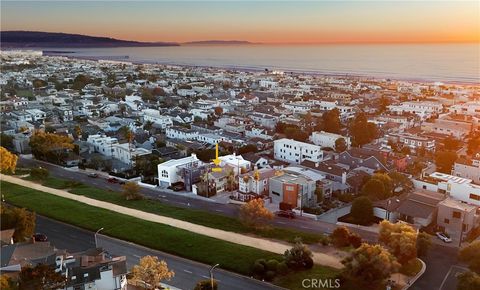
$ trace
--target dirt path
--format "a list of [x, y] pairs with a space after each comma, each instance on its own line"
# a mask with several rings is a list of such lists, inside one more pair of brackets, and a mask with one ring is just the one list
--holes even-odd
[[[234, 243], [252, 247], [267, 251], [273, 252], [279, 254], [283, 254], [286, 250], [291, 248], [291, 244], [259, 238], [212, 228], [172, 218], [158, 215], [110, 203], [97, 200], [83, 196], [73, 194], [66, 191], [47, 187], [36, 183], [11, 176], [0, 174], [1, 180], [27, 187], [86, 204], [141, 219], [149, 221], [163, 224], [182, 229], [199, 234]], [[338, 257], [333, 256], [318, 252], [313, 252], [313, 259], [316, 264], [333, 267], [338, 269], [343, 267]]]

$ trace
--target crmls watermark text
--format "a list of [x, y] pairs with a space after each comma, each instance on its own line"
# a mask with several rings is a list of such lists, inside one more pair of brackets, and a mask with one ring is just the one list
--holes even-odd
[[336, 289], [340, 288], [340, 279], [322, 279], [309, 278], [302, 280], [302, 287], [306, 289]]

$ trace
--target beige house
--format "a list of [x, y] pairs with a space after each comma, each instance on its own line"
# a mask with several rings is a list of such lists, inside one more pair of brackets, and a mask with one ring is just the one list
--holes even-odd
[[[480, 212], [479, 208], [473, 205], [467, 204], [452, 198], [447, 198], [438, 204], [437, 225], [440, 231], [446, 232], [454, 240], [459, 240], [462, 234], [464, 239], [473, 228], [480, 226]], [[463, 225], [463, 235], [462, 233], [462, 223]]]

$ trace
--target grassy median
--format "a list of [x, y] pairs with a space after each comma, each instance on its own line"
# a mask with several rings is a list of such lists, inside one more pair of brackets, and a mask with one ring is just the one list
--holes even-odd
[[250, 275], [250, 268], [256, 259], [265, 258], [281, 259], [280, 255], [250, 247], [227, 242], [173, 227], [143, 220], [91, 206], [36, 190], [3, 181], [0, 181], [1, 191], [8, 203], [34, 211], [41, 215], [94, 231], [103, 226], [103, 233], [120, 239], [129, 241], [155, 249], [208, 264], [220, 263], [222, 268], [246, 275]]
[[244, 234], [254, 234], [261, 237], [293, 242], [296, 237], [301, 237], [303, 242], [307, 244], [319, 243], [327, 237], [320, 233], [309, 233], [292, 229], [274, 227], [264, 230], [255, 230], [242, 224], [239, 219], [205, 211], [179, 207], [168, 205], [156, 200], [151, 200], [127, 201], [117, 192], [100, 189], [73, 181], [51, 177], [48, 177], [42, 184], [48, 187], [67, 190], [71, 193], [132, 208], [193, 223], [213, 228]]

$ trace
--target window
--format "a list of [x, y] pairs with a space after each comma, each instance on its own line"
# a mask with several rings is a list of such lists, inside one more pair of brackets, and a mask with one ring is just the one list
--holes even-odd
[[454, 218], [461, 218], [461, 212], [457, 211], [453, 211], [452, 216]]
[[291, 191], [295, 190], [294, 189], [294, 187], [292, 186], [286, 186], [286, 190]]
[[469, 196], [471, 200], [472, 199], [475, 200], [480, 201], [480, 195], [475, 194], [471, 193]]
[[168, 178], [168, 172], [166, 170], [162, 170], [162, 174], [161, 172], [162, 177], [167, 178]]
[[449, 224], [449, 219], [445, 218], [444, 221], [445, 224]]

